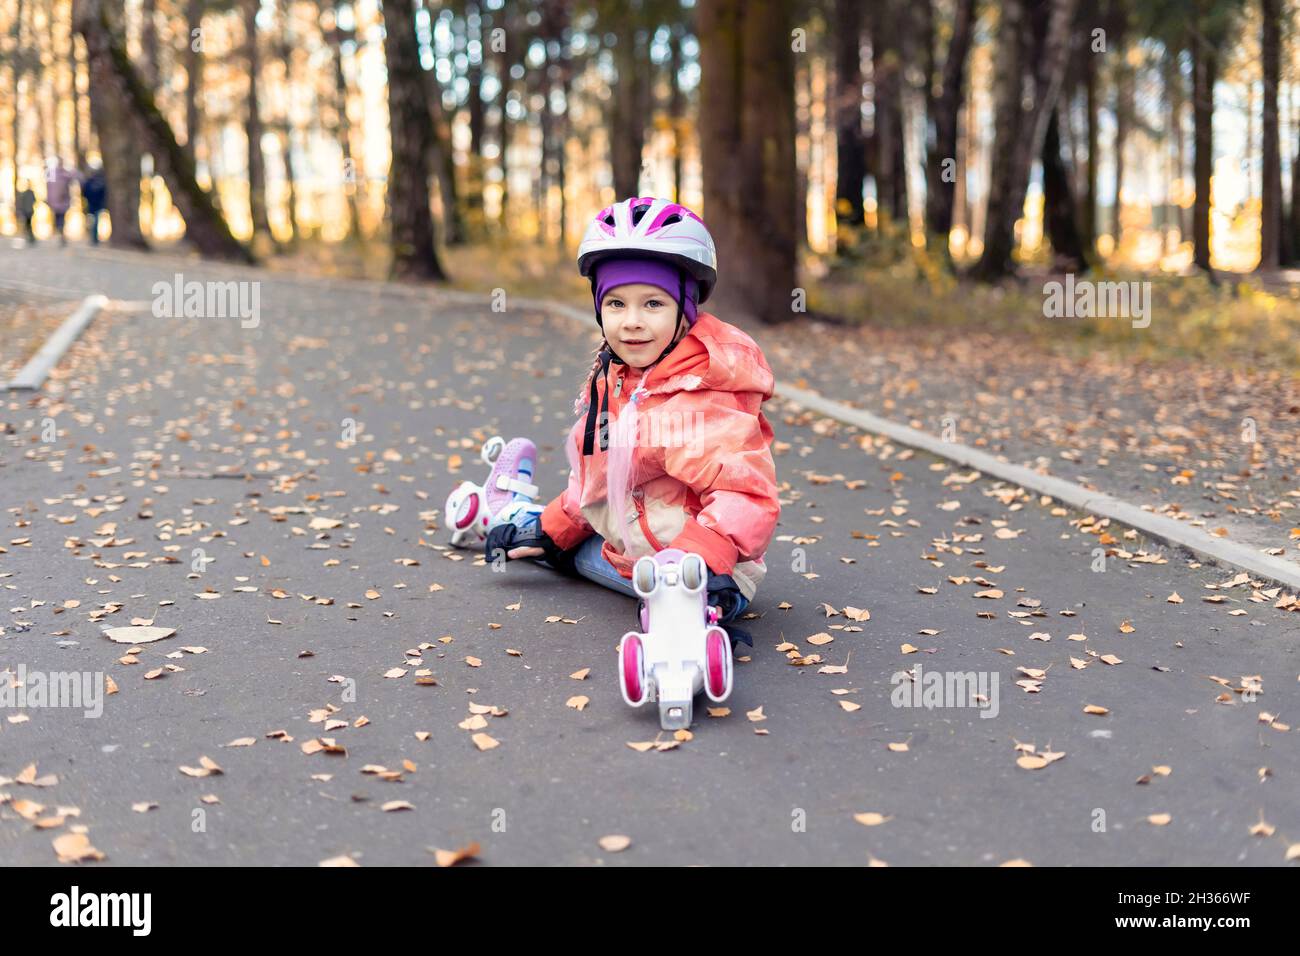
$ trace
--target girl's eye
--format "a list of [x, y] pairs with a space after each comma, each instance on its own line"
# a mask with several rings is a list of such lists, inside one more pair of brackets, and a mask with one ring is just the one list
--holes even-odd
[[653, 299], [647, 300], [646, 305], [647, 308], [661, 308], [664, 304], [663, 300], [657, 299]]
[[624, 303], [620, 299], [613, 298], [606, 300], [605, 307], [617, 309], [623, 307]]

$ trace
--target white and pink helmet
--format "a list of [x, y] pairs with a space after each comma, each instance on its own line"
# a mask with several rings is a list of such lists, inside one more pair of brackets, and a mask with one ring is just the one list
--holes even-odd
[[592, 277], [597, 264], [607, 259], [641, 255], [665, 260], [683, 269], [699, 283], [699, 303], [706, 301], [717, 283], [717, 259], [714, 241], [702, 219], [685, 206], [659, 198], [637, 197], [619, 202], [602, 210], [589, 225], [579, 247], [578, 264], [581, 276]]

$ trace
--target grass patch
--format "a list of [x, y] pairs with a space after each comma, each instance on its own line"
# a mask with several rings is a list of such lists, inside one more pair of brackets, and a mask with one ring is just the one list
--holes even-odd
[[1142, 361], [1195, 360], [1225, 367], [1283, 370], [1300, 375], [1300, 287], [1286, 285], [1267, 290], [1257, 279], [1224, 274], [1216, 287], [1206, 277], [1095, 270], [1075, 281], [1150, 283], [1149, 326], [1135, 329], [1130, 318], [1048, 318], [1045, 314], [1045, 282], [1062, 280], [1063, 276], [1039, 271], [993, 286], [958, 279], [921, 254], [892, 261], [867, 258], [854, 263], [810, 266], [809, 307], [835, 314], [855, 323], [949, 336], [967, 330], [1004, 335], [1023, 344], [1083, 356], [1101, 349]]

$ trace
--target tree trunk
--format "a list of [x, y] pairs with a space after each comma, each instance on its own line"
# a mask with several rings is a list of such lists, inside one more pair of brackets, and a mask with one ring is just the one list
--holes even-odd
[[[297, 197], [296, 178], [293, 160], [294, 127], [290, 95], [283, 99], [283, 108], [277, 131], [280, 141], [287, 195], [285, 205], [290, 234], [289, 243], [296, 243], [300, 233], [296, 212]], [[276, 22], [275, 52], [284, 69], [284, 83], [289, 93], [295, 88], [296, 79], [293, 60], [294, 38], [291, 29], [290, 8], [291, 0], [279, 0], [275, 6]]]
[[1070, 170], [1062, 160], [1059, 130], [1059, 110], [1054, 108], [1051, 112], [1045, 136], [1041, 159], [1043, 179], [1045, 229], [1056, 257], [1058, 266], [1072, 272], [1084, 272], [1088, 267], [1086, 252], [1078, 226]]
[[618, 72], [611, 98], [610, 121], [610, 152], [615, 193], [618, 200], [638, 196], [643, 154], [645, 121], [644, 104], [644, 67], [640, 53], [638, 30], [630, 26], [619, 34], [614, 50], [614, 59]]
[[502, 73], [501, 102], [498, 131], [501, 184], [499, 226], [503, 235], [510, 236], [512, 220], [509, 215], [510, 194], [510, 168], [508, 156], [511, 145], [512, 124], [506, 107], [509, 102], [510, 79], [507, 66]]
[[[1165, 79], [1166, 96], [1169, 110], [1168, 125], [1173, 147], [1173, 174], [1170, 178], [1171, 182], [1183, 182], [1186, 169], [1184, 139], [1182, 121], [1184, 100], [1183, 79], [1178, 64], [1179, 51], [1167, 47], [1166, 54]], [[1171, 196], [1168, 202], [1171, 223], [1177, 226], [1180, 242], [1186, 238], [1181, 189], [1176, 203]]]
[[388, 179], [388, 208], [391, 219], [392, 277], [400, 279], [444, 281], [446, 277], [436, 254], [434, 225], [430, 205], [428, 162], [433, 134], [415, 30], [415, 13], [412, 0], [383, 0], [383, 16], [385, 28], [384, 46], [388, 76], [388, 100], [391, 141], [391, 161]]
[[682, 66], [681, 35], [674, 29], [670, 34], [669, 81], [670, 90], [669, 105], [669, 113], [673, 138], [673, 198], [675, 202], [682, 203], [681, 195], [683, 158], [685, 139], [684, 131], [687, 121], [685, 117], [685, 99], [680, 83], [680, 73]]
[[949, 256], [949, 235], [952, 229], [956, 165], [958, 114], [964, 95], [965, 69], [974, 29], [975, 15], [975, 0], [957, 0], [954, 16], [953, 32], [944, 64], [938, 96], [933, 96], [931, 85], [927, 84], [930, 142], [927, 162], [926, 225], [927, 233], [933, 237], [936, 250], [947, 260]]
[[1133, 71], [1126, 59], [1127, 48], [1126, 7], [1120, 2], [1116, 7], [1116, 24], [1113, 29], [1116, 60], [1115, 77], [1115, 128], [1114, 159], [1115, 165], [1113, 223], [1114, 248], [1118, 251], [1122, 238], [1122, 225], [1121, 221], [1122, 203], [1121, 197], [1125, 167], [1125, 148], [1133, 115]]
[[[204, 0], [188, 0], [186, 7], [185, 67], [186, 71], [185, 109], [186, 115], [186, 135], [185, 150], [192, 164], [197, 164], [197, 144], [200, 139], [200, 115], [198, 105], [203, 82], [203, 60], [201, 36]], [[212, 183], [215, 189], [215, 178]]]
[[878, 222], [882, 231], [887, 231], [891, 222], [906, 222], [907, 207], [902, 118], [902, 57], [898, 41], [898, 19], [902, 14], [900, 0], [878, 0], [871, 8], [874, 20], [871, 31], [875, 118], [874, 135], [875, 154], [873, 163], [876, 188]]
[[86, 161], [84, 145], [81, 136], [81, 97], [78, 85], [80, 70], [80, 63], [76, 41], [76, 30], [69, 21], [68, 33], [67, 60], [71, 77], [70, 95], [72, 110], [72, 135], [73, 151], [77, 168], [83, 171], [86, 167]]
[[[474, 235], [481, 238], [486, 228], [485, 215], [483, 206], [485, 109], [482, 91], [484, 46], [480, 41], [480, 51], [478, 60], [471, 59], [466, 70], [466, 76], [468, 87], [467, 106], [470, 141], [466, 159], [466, 188], [464, 192], [465, 220]], [[483, 10], [478, 4], [470, 3], [466, 9], [465, 23], [467, 41], [476, 35], [481, 42], [483, 35]], [[477, 27], [471, 24], [472, 19], [477, 20]]]
[[790, 319], [795, 288], [796, 246], [800, 220], [790, 185], [794, 179], [794, 63], [790, 43], [791, 9], [781, 0], [702, 0], [697, 11], [701, 45], [700, 124], [705, 196], [704, 214], [717, 241], [719, 260], [725, 265], [719, 289], [720, 302], [733, 304], [740, 312], [771, 322]]
[[1261, 199], [1261, 248], [1260, 269], [1276, 269], [1280, 263], [1281, 215], [1282, 207], [1281, 172], [1278, 109], [1278, 90], [1280, 78], [1280, 0], [1262, 0], [1263, 107], [1263, 132], [1262, 151], [1263, 173]]
[[23, 73], [23, 62], [25, 55], [23, 48], [22, 29], [24, 6], [25, 0], [18, 0], [12, 27], [12, 54], [9, 62], [11, 74], [11, 134], [10, 139], [12, 150], [11, 177], [11, 194], [16, 201], [18, 194], [19, 169], [21, 164], [20, 145], [20, 118], [22, 111], [20, 90]]
[[[989, 191], [983, 253], [972, 274], [988, 282], [1014, 273], [1015, 224], [1021, 214], [1033, 157], [1040, 154], [1050, 112], [1055, 105], [1069, 59], [1069, 32], [1075, 0], [1044, 0], [1031, 24], [1026, 21], [1026, 0], [1009, 0], [1002, 6], [1003, 22], [999, 31], [999, 73], [995, 83], [997, 108], [993, 157], [1011, 157], [1006, 163], [994, 162]], [[1034, 94], [1029, 110], [1022, 110], [1022, 73], [1026, 66], [1034, 71]], [[1034, 62], [1026, 63], [1030, 39], [1033, 43]]]
[[257, 34], [256, 15], [260, 6], [260, 0], [243, 0], [246, 52], [249, 73], [247, 98], [246, 131], [248, 154], [247, 165], [250, 213], [254, 242], [259, 235], [271, 238], [265, 195], [265, 161], [261, 142], [263, 129], [258, 100], [261, 60]]
[[186, 226], [186, 237], [203, 255], [249, 263], [254, 261], [249, 251], [233, 237], [206, 193], [195, 180], [193, 163], [179, 146], [167, 122], [155, 106], [151, 91], [145, 87], [127, 56], [124, 43], [114, 27], [103, 0], [74, 0], [73, 19], [86, 44], [90, 77], [91, 109], [99, 137], [109, 186], [109, 210], [114, 241], [135, 222], [134, 242], [129, 236], [115, 243], [145, 247], [135, 219], [124, 212], [119, 220], [114, 198], [119, 181], [134, 179], [138, 188], [138, 168], [122, 168], [124, 153], [117, 145], [124, 140], [139, 143], [156, 157], [157, 167]]
[[1298, 142], [1296, 152], [1293, 158], [1291, 170], [1292, 174], [1290, 215], [1287, 220], [1287, 231], [1290, 249], [1289, 262], [1294, 263], [1300, 260], [1300, 142]]
[[[130, 118], [117, 112], [122, 108], [120, 99], [100, 103], [101, 119], [95, 120], [96, 105], [93, 93], [96, 83], [96, 74], [88, 69], [91, 92], [91, 116], [102, 154], [105, 150], [105, 128], [109, 129], [108, 139], [116, 156], [116, 173], [108, 174], [108, 159], [104, 160], [109, 189], [108, 208], [111, 226], [110, 244], [127, 248], [145, 248], [146, 244], [140, 225], [142, 150], [136, 137], [119, 132], [130, 129]], [[124, 0], [96, 0], [96, 5], [115, 34], [122, 37], [124, 51], [126, 34]], [[105, 116], [105, 109], [114, 114], [111, 119]]]
[[[351, 146], [351, 127], [348, 112], [348, 86], [344, 68], [342, 44], [345, 38], [343, 30], [335, 24], [324, 33], [332, 55], [334, 100], [333, 104], [335, 117], [334, 135], [339, 144], [343, 162], [341, 181], [345, 198], [347, 239], [361, 239], [360, 210], [358, 196], [365, 176], [364, 171], [358, 168], [353, 156]], [[328, 5], [328, 0], [318, 0], [323, 8]]]
[[451, 130], [443, 104], [442, 89], [434, 70], [421, 70], [421, 79], [431, 127], [430, 148], [433, 152], [429, 161], [430, 168], [436, 170], [443, 213], [443, 225], [446, 243], [450, 246], [461, 245], [467, 241], [467, 232], [457, 182]]
[[1194, 173], [1195, 193], [1192, 228], [1194, 264], [1214, 277], [1211, 261], [1210, 241], [1211, 187], [1213, 135], [1213, 92], [1218, 69], [1217, 50], [1194, 30], [1191, 41], [1193, 73], [1194, 152]]
[[833, 119], [835, 123], [837, 160], [836, 199], [837, 247], [842, 253], [856, 246], [864, 224], [863, 186], [866, 175], [866, 142], [862, 124], [863, 76], [861, 65], [861, 52], [863, 29], [861, 0], [836, 0], [834, 33], [835, 79]]
[[157, 0], [141, 0], [141, 45], [142, 57], [140, 66], [141, 78], [150, 89], [157, 89], [159, 81], [159, 38], [157, 26]]
[[1097, 54], [1093, 53], [1090, 44], [1083, 56], [1083, 66], [1086, 106], [1086, 176], [1081, 213], [1081, 231], [1083, 242], [1090, 253], [1095, 249], [1097, 233], [1098, 170], [1099, 166], [1099, 110], [1097, 84]]

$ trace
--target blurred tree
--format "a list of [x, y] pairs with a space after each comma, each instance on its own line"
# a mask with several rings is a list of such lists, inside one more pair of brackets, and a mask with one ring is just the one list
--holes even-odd
[[17, 197], [21, 154], [20, 117], [22, 113], [22, 80], [26, 68], [27, 52], [24, 45], [23, 30], [25, 0], [17, 0], [12, 23], [12, 41], [8, 58], [11, 76], [11, 114], [10, 141], [12, 150], [11, 157], [11, 196]]
[[835, 201], [837, 233], [837, 250], [842, 254], [855, 248], [865, 224], [864, 185], [866, 174], [866, 139], [863, 128], [863, 89], [862, 50], [864, 29], [862, 20], [863, 6], [861, 0], [835, 0], [833, 38], [835, 70], [832, 112], [836, 130], [837, 175]]
[[1212, 282], [1217, 281], [1211, 262], [1210, 236], [1211, 182], [1213, 163], [1213, 137], [1214, 87], [1220, 70], [1220, 53], [1234, 29], [1242, 8], [1243, 0], [1191, 0], [1192, 6], [1187, 22], [1193, 70], [1194, 160], [1195, 194], [1192, 223], [1194, 264], [1208, 274]]
[[953, 223], [958, 123], [958, 112], [964, 97], [966, 65], [972, 41], [977, 13], [975, 0], [956, 0], [947, 51], [941, 73], [927, 77], [927, 151], [926, 230], [934, 249], [946, 262], [950, 262], [949, 237]]
[[391, 160], [387, 185], [387, 203], [391, 226], [392, 278], [444, 281], [446, 277], [437, 255], [429, 191], [429, 157], [433, 132], [415, 29], [414, 0], [383, 0], [384, 46], [388, 77], [387, 86], [391, 143]]
[[275, 128], [280, 141], [280, 149], [287, 193], [285, 202], [286, 214], [290, 232], [289, 244], [295, 244], [300, 231], [297, 216], [297, 181], [294, 162], [294, 131], [291, 90], [297, 85], [294, 54], [295, 37], [292, 31], [291, 0], [275, 0], [275, 55], [282, 65], [285, 94], [282, 98], [282, 111]]
[[1051, 111], [1045, 135], [1041, 157], [1044, 201], [1044, 229], [1055, 254], [1057, 267], [1070, 272], [1083, 272], [1089, 268], [1088, 257], [1079, 227], [1069, 167], [1062, 157], [1059, 129], [1059, 108], [1054, 107]]
[[1261, 246], [1260, 269], [1275, 269], [1280, 265], [1282, 214], [1283, 204], [1281, 182], [1281, 167], [1278, 108], [1278, 90], [1280, 79], [1281, 15], [1280, 0], [1261, 0], [1262, 28], [1261, 48], [1263, 63], [1263, 118], [1261, 216]]
[[1110, 0], [1107, 19], [1107, 47], [1111, 63], [1115, 96], [1114, 181], [1111, 231], [1116, 249], [1121, 245], [1123, 227], [1121, 219], [1123, 186], [1125, 170], [1126, 149], [1135, 112], [1134, 95], [1134, 70], [1129, 61], [1129, 49], [1131, 37], [1130, 20], [1131, 12], [1129, 0]]
[[[1009, 159], [994, 162], [990, 181], [983, 253], [971, 273], [983, 281], [995, 280], [1014, 273], [1015, 223], [1021, 216], [1033, 157], [1040, 154], [1050, 113], [1055, 104], [1069, 59], [1069, 30], [1075, 0], [1004, 0], [999, 30], [997, 59], [999, 70], [995, 77], [996, 116], [993, 155]], [[1040, 9], [1043, 24], [1041, 42], [1035, 41], [1031, 57], [1027, 39], [1035, 32], [1028, 13]], [[1024, 72], [1031, 73], [1032, 89], [1025, 89]]]
[[[120, 0], [74, 0], [73, 20], [87, 47], [91, 116], [99, 139], [108, 185], [108, 205], [114, 244], [146, 248], [132, 211], [138, 213], [139, 168], [130, 166], [131, 151], [122, 149], [123, 140], [137, 142], [156, 156], [157, 167], [186, 226], [186, 237], [203, 255], [252, 263], [254, 257], [231, 234], [228, 227], [214, 207], [208, 194], [196, 184], [193, 163], [177, 143], [168, 123], [155, 106], [151, 90], [145, 87], [128, 57], [120, 25]], [[135, 209], [121, 207], [130, 180], [136, 183]], [[118, 3], [117, 16], [110, 15], [108, 4]]]
[[336, 0], [317, 0], [320, 10], [320, 19], [322, 34], [331, 54], [330, 61], [333, 78], [333, 135], [339, 144], [343, 168], [334, 176], [328, 177], [329, 182], [341, 183], [346, 201], [346, 236], [350, 239], [361, 238], [361, 228], [358, 192], [360, 183], [364, 181], [364, 171], [359, 169], [353, 155], [351, 143], [352, 130], [348, 111], [349, 91], [344, 62], [344, 44], [354, 38], [353, 31], [344, 29], [340, 23]]
[[186, 0], [185, 13], [186, 17], [185, 54], [184, 58], [186, 74], [185, 105], [186, 125], [185, 149], [192, 164], [197, 162], [197, 143], [200, 137], [199, 129], [200, 123], [199, 102], [203, 83], [202, 22], [206, 0]]
[[672, 129], [673, 145], [672, 161], [673, 201], [682, 203], [681, 191], [683, 176], [683, 155], [687, 135], [686, 98], [681, 86], [681, 73], [683, 66], [682, 41], [688, 30], [684, 23], [670, 25], [668, 34], [669, 56], [667, 67], [669, 86], [668, 114]]
[[[444, 103], [447, 90], [438, 77], [437, 51], [434, 47], [432, 67], [426, 70], [421, 67], [419, 76], [424, 89], [424, 99], [431, 123], [431, 137], [428, 142], [429, 156], [427, 163], [437, 173], [443, 217], [444, 240], [449, 247], [466, 243], [468, 236], [456, 173], [450, 117]], [[435, 12], [430, 0], [421, 0], [433, 21]]]
[[795, 282], [796, 248], [803, 221], [789, 186], [794, 178], [794, 147], [793, 58], [789, 6], [778, 0], [701, 0], [697, 14], [701, 47], [700, 125], [704, 181], [704, 215], [717, 242], [720, 273], [719, 301], [770, 323], [792, 317], [792, 298], [800, 294]]
[[620, 23], [621, 29], [616, 32], [610, 31], [613, 64], [617, 74], [611, 90], [608, 113], [611, 169], [615, 194], [618, 199], [638, 196], [646, 125], [649, 115], [649, 84], [645, 81], [651, 71], [648, 47], [650, 34], [664, 5], [651, 0], [598, 0], [598, 22], [603, 24]]
[[264, 237], [274, 245], [270, 228], [266, 204], [265, 160], [262, 143], [263, 128], [259, 98], [261, 82], [261, 59], [258, 36], [257, 17], [262, 0], [242, 0], [242, 10], [245, 35], [245, 52], [248, 68], [248, 78], [245, 131], [247, 143], [247, 165], [250, 217], [253, 231], [252, 239], [256, 247], [260, 237]]
[[892, 222], [906, 223], [908, 214], [907, 184], [903, 137], [903, 55], [899, 33], [905, 18], [906, 0], [877, 0], [869, 7], [872, 13], [870, 27], [872, 59], [873, 109], [872, 156], [871, 163], [876, 189], [878, 229], [887, 234]]

